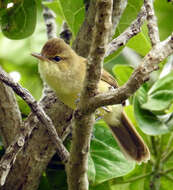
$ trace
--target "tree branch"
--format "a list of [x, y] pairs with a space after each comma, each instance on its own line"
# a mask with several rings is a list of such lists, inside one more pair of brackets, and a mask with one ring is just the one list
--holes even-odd
[[[76, 38], [74, 42], [72, 47], [76, 52], [79, 55], [86, 58], [88, 57], [90, 48], [91, 47], [93, 32], [94, 24], [93, 20], [95, 19], [96, 9], [96, 0], [91, 0], [89, 4], [89, 8], [87, 5], [87, 10], [84, 22], [80, 29]], [[126, 6], [126, 0], [114, 0], [113, 2], [112, 21], [112, 26], [109, 38], [110, 40], [115, 31], [120, 19], [123, 12]]]
[[99, 94], [94, 97], [90, 98], [90, 100], [88, 101], [86, 106], [89, 108], [86, 110], [91, 112], [97, 108], [103, 106], [116, 104], [120, 104], [121, 103], [135, 93], [138, 88], [147, 80], [149, 79], [149, 74], [153, 71], [158, 69], [158, 64], [166, 58], [173, 53], [173, 33], [172, 35], [168, 37], [165, 41], [159, 43], [155, 46], [152, 49], [143, 59], [141, 65], [137, 67], [131, 76], [127, 83], [125, 83], [122, 87], [118, 88], [113, 91], [100, 94]]
[[105, 57], [113, 53], [118, 50], [118, 48], [125, 45], [132, 37], [136, 35], [141, 31], [141, 27], [144, 22], [146, 18], [146, 12], [144, 6], [142, 6], [141, 10], [138, 15], [137, 17], [125, 31], [116, 38], [111, 41], [108, 45], [107, 50], [105, 56]]
[[[34, 190], [38, 189], [39, 181], [42, 174], [45, 170], [52, 157], [56, 152], [56, 148], [53, 142], [51, 141], [46, 129], [44, 128], [42, 124], [32, 112], [24, 122], [23, 134], [25, 132], [25, 142], [24, 146], [20, 152], [18, 153], [17, 158], [7, 177], [6, 182], [3, 187], [0, 188], [2, 190], [30, 190], [30, 189]], [[61, 139], [64, 140], [66, 135], [65, 130], [70, 125], [71, 121], [72, 114], [72, 110], [59, 101], [53, 92], [49, 92], [49, 94], [43, 97], [40, 103], [45, 111], [51, 118]]]
[[61, 38], [68, 44], [70, 44], [70, 41], [72, 37], [72, 34], [66, 22], [64, 22], [62, 28], [62, 30], [60, 34], [60, 38]]
[[148, 25], [147, 23], [149, 34], [148, 32], [151, 42], [152, 46], [154, 46], [158, 43], [160, 42], [159, 33], [157, 23], [157, 19], [154, 12], [153, 1], [154, 0], [144, 0], [144, 5], [147, 13], [147, 17]]
[[112, 38], [112, 37], [115, 33], [117, 26], [119, 23], [121, 17], [125, 9], [127, 4], [127, 0], [113, 0], [113, 4], [112, 19], [112, 26], [111, 33], [110, 37]]
[[76, 52], [79, 55], [86, 58], [88, 57], [89, 51], [91, 46], [93, 31], [94, 26], [94, 22], [93, 22], [95, 18], [96, 11], [96, 4], [97, 0], [91, 0], [89, 4], [89, 6], [85, 16], [85, 19], [82, 25], [74, 42], [73, 43], [73, 48]]
[[88, 169], [88, 151], [89, 153], [91, 134], [93, 125], [95, 120], [94, 113], [95, 109], [91, 114], [81, 114], [81, 110], [85, 109], [85, 106], [90, 97], [94, 96], [96, 92], [98, 83], [100, 79], [102, 66], [102, 61], [103, 61], [106, 48], [108, 42], [109, 34], [111, 27], [111, 21], [113, 1], [109, 0], [98, 0], [96, 6], [96, 11], [95, 26], [93, 30], [93, 36], [90, 53], [89, 54], [87, 69], [84, 83], [84, 87], [81, 94], [80, 101], [74, 114], [73, 123], [73, 131], [72, 135], [73, 137], [71, 146], [70, 157], [67, 167], [67, 175], [69, 190], [88, 190], [87, 167]]
[[0, 82], [0, 132], [2, 140], [4, 147], [8, 147], [16, 135], [19, 131], [21, 126], [22, 120], [20, 113], [19, 108], [17, 104], [15, 96], [12, 90], [12, 89], [7, 86], [2, 82]]
[[[47, 35], [48, 39], [54, 38], [57, 37], [56, 32], [57, 28], [55, 20], [55, 15], [53, 11], [48, 8], [44, 6], [43, 12], [43, 16], [45, 23], [47, 31]], [[51, 0], [46, 0], [49, 1], [53, 1]]]
[[[46, 128], [47, 129], [52, 141], [53, 141], [56, 146], [56, 147], [58, 154], [63, 162], [64, 163], [66, 163], [68, 159], [69, 155], [68, 151], [67, 151], [58, 135], [54, 126], [51, 120], [46, 114], [42, 108], [34, 99], [29, 93], [26, 89], [22, 88], [19, 84], [14, 82], [1, 68], [0, 71], [0, 80], [4, 82], [4, 83], [12, 88], [16, 93], [17, 94], [22, 97], [22, 98], [30, 107], [32, 111]], [[0, 179], [1, 185], [4, 185], [6, 177], [8, 174], [11, 167], [15, 160], [16, 156], [19, 151], [23, 146], [25, 142], [25, 135], [20, 133], [19, 137], [21, 138], [17, 138], [15, 143], [14, 141], [7, 149], [6, 152], [3, 156], [0, 163]]]

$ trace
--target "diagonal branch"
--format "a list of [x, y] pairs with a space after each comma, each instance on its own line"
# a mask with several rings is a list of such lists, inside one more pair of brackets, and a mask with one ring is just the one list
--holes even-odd
[[97, 95], [95, 97], [91, 98], [89, 102], [87, 102], [88, 110], [89, 108], [91, 112], [97, 108], [103, 106], [117, 104], [121, 103], [135, 93], [138, 88], [146, 81], [149, 79], [149, 74], [153, 71], [158, 69], [158, 64], [166, 58], [173, 53], [173, 33], [172, 35], [168, 37], [165, 41], [159, 43], [155, 46], [152, 49], [143, 59], [141, 65], [137, 67], [126, 84], [121, 87], [116, 89], [113, 91]]
[[[7, 177], [6, 182], [2, 188], [2, 190], [17, 190], [22, 189], [20, 190], [29, 189], [36, 190], [39, 184], [40, 178], [42, 174], [52, 157], [56, 152], [55, 146], [51, 140], [48, 134], [47, 136], [47, 130], [43, 126], [43, 125], [32, 112], [30, 114], [24, 122], [24, 126], [21, 133], [25, 135], [25, 143], [17, 155], [16, 160], [11, 169]], [[45, 111], [51, 118], [54, 124], [59, 135], [63, 142], [66, 135], [64, 132], [64, 129], [69, 126], [71, 122], [70, 120], [72, 116], [72, 110], [71, 110], [57, 99], [53, 92], [49, 92], [49, 94], [41, 99], [40, 103]]]
[[[56, 147], [58, 154], [63, 162], [66, 163], [68, 159], [69, 154], [58, 135], [54, 126], [51, 120], [46, 114], [43, 109], [34, 99], [29, 93], [26, 89], [22, 88], [19, 84], [14, 82], [1, 68], [0, 70], [0, 80], [13, 89], [16, 93], [17, 94], [23, 98], [30, 107], [32, 111], [46, 128], [51, 138], [51, 139], [56, 146]], [[12, 164], [15, 160], [17, 154], [21, 148], [24, 144], [25, 140], [24, 136], [20, 136], [20, 138], [17, 138], [15, 143], [14, 141], [11, 146], [7, 148], [6, 152], [3, 156], [1, 160], [0, 167], [1, 184], [2, 186], [5, 182], [6, 177], [12, 165]], [[8, 159], [10, 155], [11, 159]]]
[[141, 10], [138, 15], [137, 17], [125, 31], [116, 38], [111, 41], [108, 45], [106, 53], [105, 57], [106, 56], [107, 56], [113, 53], [118, 50], [119, 47], [126, 45], [126, 44], [132, 37], [136, 35], [141, 31], [141, 27], [143, 24], [146, 18], [146, 12], [144, 6], [142, 6]]
[[158, 43], [160, 42], [159, 35], [159, 33], [157, 23], [157, 19], [154, 12], [153, 0], [144, 0], [144, 5], [147, 13], [147, 17], [148, 25], [147, 23], [149, 34], [148, 32], [151, 42], [152, 46], [154, 46]]

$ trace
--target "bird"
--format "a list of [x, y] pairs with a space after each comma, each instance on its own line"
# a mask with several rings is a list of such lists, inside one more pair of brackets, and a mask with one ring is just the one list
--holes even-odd
[[[84, 78], [86, 73], [87, 59], [78, 55], [69, 45], [65, 43], [63, 39], [59, 38], [52, 38], [47, 41], [44, 45], [40, 53], [32, 53], [31, 55], [35, 57], [39, 60], [39, 72], [41, 77], [43, 81], [47, 83], [49, 87], [53, 90], [59, 99], [65, 104], [74, 110], [76, 107], [76, 102], [83, 87]], [[100, 107], [98, 112], [103, 118], [109, 127], [122, 152], [125, 156], [128, 159], [136, 161], [138, 163], [147, 162], [150, 158], [150, 152], [147, 146], [144, 141], [135, 128], [123, 110], [123, 105], [121, 104], [114, 105], [108, 106], [107, 105], [106, 109]], [[99, 93], [105, 92], [113, 88], [118, 88], [118, 84], [113, 76], [103, 69], [101, 76], [101, 79], [98, 84], [98, 89]]]

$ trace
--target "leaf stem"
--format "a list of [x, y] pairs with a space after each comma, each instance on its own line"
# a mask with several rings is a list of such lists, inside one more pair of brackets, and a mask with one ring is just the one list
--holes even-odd
[[173, 154], [173, 148], [171, 148], [169, 152], [166, 154], [165, 155], [164, 157], [163, 155], [161, 162], [163, 163], [167, 161]]
[[129, 183], [142, 179], [151, 175], [153, 175], [154, 172], [149, 172], [143, 175], [138, 176], [125, 181], [115, 182], [115, 184], [122, 184]]

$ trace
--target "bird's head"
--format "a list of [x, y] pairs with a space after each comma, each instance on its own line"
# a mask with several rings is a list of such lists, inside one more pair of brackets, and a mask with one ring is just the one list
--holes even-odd
[[41, 53], [32, 53], [31, 55], [35, 57], [41, 61], [42, 62], [55, 63], [60, 64], [65, 62], [67, 64], [73, 63], [74, 59], [78, 56], [72, 49], [69, 45], [64, 42], [65, 41], [59, 38], [54, 38], [49, 40], [48, 40], [43, 47], [41, 51]]

